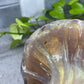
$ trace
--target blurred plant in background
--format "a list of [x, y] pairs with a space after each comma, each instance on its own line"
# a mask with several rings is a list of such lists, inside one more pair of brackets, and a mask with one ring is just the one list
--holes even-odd
[[[80, 3], [80, 1], [78, 0], [71, 0], [67, 3], [66, 4], [65, 0], [61, 0], [57, 2], [52, 5], [53, 9], [45, 10], [43, 10], [44, 14], [44, 16], [40, 16], [35, 19], [36, 24], [35, 22], [34, 24], [31, 20], [33, 17], [34, 19], [34, 16], [30, 17], [22, 17], [18, 19], [17, 17], [16, 19], [16, 23], [11, 24], [9, 28], [9, 32], [1, 32], [0, 30], [0, 37], [1, 37], [6, 34], [11, 34], [12, 38], [13, 38], [13, 42], [11, 43], [10, 48], [12, 48], [16, 46], [16, 45], [20, 43], [24, 43], [23, 36], [26, 35], [31, 35], [36, 29], [41, 27], [42, 25], [39, 24], [39, 20], [44, 20], [45, 22], [45, 24], [49, 22], [54, 21], [61, 19], [80, 19], [84, 17], [84, 3]], [[69, 16], [66, 16], [66, 14], [64, 10], [65, 9], [65, 5], [68, 6], [70, 6], [70, 10], [67, 12], [69, 12]], [[48, 14], [50, 16], [47, 16], [47, 12]]]

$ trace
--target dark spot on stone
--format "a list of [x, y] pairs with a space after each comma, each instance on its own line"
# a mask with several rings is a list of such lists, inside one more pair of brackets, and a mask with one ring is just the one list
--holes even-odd
[[43, 43], [46, 44], [48, 42], [46, 41]]
[[47, 27], [46, 26], [42, 26], [41, 31], [45, 31], [43, 30]]
[[79, 21], [75, 19], [73, 20], [71, 21], [73, 22], [77, 22]]

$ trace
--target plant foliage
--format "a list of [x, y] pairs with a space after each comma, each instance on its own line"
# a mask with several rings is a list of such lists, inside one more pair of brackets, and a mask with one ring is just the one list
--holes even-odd
[[[82, 3], [81, 4], [79, 0], [71, 0], [68, 2], [65, 1], [65, 0], [61, 0], [57, 2], [52, 5], [53, 9], [45, 10], [43, 10], [44, 16], [40, 16], [35, 19], [36, 20], [36, 24], [33, 24], [32, 22], [32, 18], [34, 18], [34, 16], [28, 17], [22, 17], [18, 19], [17, 17], [16, 19], [16, 23], [11, 24], [9, 30], [9, 32], [0, 32], [0, 37], [1, 37], [6, 34], [10, 34], [12, 36], [13, 40], [13, 42], [11, 44], [10, 48], [12, 48], [17, 45], [17, 44], [23, 42], [21, 43], [25, 43], [23, 41], [23, 36], [26, 35], [31, 35], [38, 27], [41, 27], [39, 23], [39, 20], [44, 20], [46, 24], [49, 20], [50, 21], [60, 19], [79, 19], [83, 17], [84, 17], [84, 2]], [[69, 16], [68, 17], [64, 15], [66, 15], [66, 14], [64, 10], [67, 4], [69, 6], [72, 8], [69, 10]], [[52, 19], [45, 15], [48, 13], [52, 18], [54, 19]], [[31, 27], [32, 28], [34, 31], [31, 31]]]

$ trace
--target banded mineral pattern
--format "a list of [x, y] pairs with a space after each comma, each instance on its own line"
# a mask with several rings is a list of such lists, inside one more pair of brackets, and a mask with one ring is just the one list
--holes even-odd
[[22, 61], [22, 73], [24, 81], [25, 84], [84, 84], [84, 21], [76, 19], [72, 19], [74, 20], [61, 20], [55, 21], [49, 24], [47, 24], [42, 27], [34, 32], [27, 41], [24, 48], [24, 53]]

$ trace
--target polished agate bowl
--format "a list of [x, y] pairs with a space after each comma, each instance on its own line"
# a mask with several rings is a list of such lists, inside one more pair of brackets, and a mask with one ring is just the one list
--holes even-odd
[[40, 28], [35, 31], [30, 37], [27, 41], [24, 48], [24, 53], [22, 61], [22, 75], [24, 80], [24, 84], [84, 84], [84, 21], [76, 19], [72, 19], [74, 20], [61, 20], [55, 21], [49, 24], [47, 24]]

